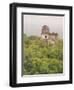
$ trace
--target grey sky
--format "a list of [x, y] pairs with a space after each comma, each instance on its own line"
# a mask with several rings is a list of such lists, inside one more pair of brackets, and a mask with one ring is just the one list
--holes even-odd
[[41, 30], [43, 25], [48, 25], [49, 29], [50, 27], [50, 32], [54, 32], [60, 34], [58, 35], [62, 37], [63, 36], [64, 22], [64, 16], [49, 16], [35, 15], [24, 15], [24, 25], [23, 23], [24, 29], [24, 33], [25, 33], [30, 36], [30, 35], [34, 35], [39, 36], [41, 35]]

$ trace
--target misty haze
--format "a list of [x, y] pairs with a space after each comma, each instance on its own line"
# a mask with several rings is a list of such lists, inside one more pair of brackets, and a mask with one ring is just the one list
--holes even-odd
[[24, 33], [25, 33], [30, 36], [30, 35], [34, 35], [39, 36], [41, 35], [41, 30], [43, 25], [47, 25], [49, 28], [51, 33], [52, 32], [58, 33], [61, 38], [63, 37], [64, 25], [64, 16], [49, 16], [35, 15], [24, 15], [24, 19], [23, 17], [24, 21], [23, 19], [24, 23], [24, 26], [23, 24], [24, 28]]

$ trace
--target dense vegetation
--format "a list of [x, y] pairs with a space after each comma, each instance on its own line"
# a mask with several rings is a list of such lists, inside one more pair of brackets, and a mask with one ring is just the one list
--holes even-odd
[[51, 44], [48, 45], [47, 43], [40, 39], [40, 37], [32, 36], [27, 36], [25, 33], [24, 35], [24, 40], [23, 38], [24, 42], [23, 48], [24, 52], [24, 62], [23, 60], [24, 64], [23, 73], [24, 75], [28, 75], [43, 74], [49, 74], [62, 73], [63, 71], [63, 42], [62, 40], [58, 38], [56, 41], [55, 45], [51, 45]]

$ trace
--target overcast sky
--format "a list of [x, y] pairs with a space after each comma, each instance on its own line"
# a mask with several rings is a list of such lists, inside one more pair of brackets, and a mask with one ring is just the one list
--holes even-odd
[[35, 15], [24, 15], [24, 16], [23, 20], [24, 18], [23, 23], [24, 21], [23, 25], [24, 29], [24, 33], [25, 33], [30, 36], [30, 35], [34, 35], [39, 36], [41, 35], [42, 26], [45, 25], [46, 25], [50, 28], [50, 32], [54, 32], [60, 34], [58, 35], [62, 37], [63, 36], [64, 24], [64, 16], [49, 16]]

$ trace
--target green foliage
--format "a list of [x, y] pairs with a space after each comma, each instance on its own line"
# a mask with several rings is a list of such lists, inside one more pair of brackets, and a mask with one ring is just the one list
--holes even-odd
[[56, 43], [54, 44], [56, 45], [46, 44], [42, 39], [41, 41], [40, 37], [34, 36], [30, 36], [24, 35], [24, 40], [23, 38], [24, 43], [23, 47], [24, 51], [24, 63], [23, 74], [26, 75], [42, 74], [52, 74], [59, 73], [63, 73], [63, 41], [61, 39], [57, 39]]

